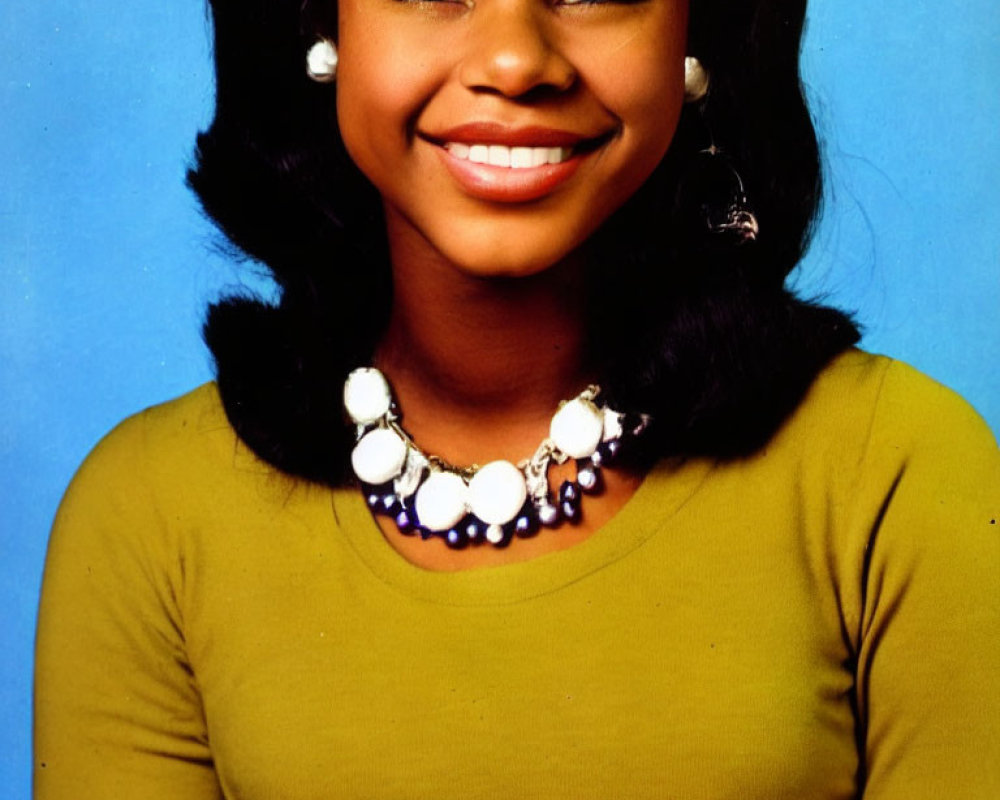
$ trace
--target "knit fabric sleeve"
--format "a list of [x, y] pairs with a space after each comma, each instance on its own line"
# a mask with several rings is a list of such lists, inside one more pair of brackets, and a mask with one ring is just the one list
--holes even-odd
[[143, 414], [126, 421], [101, 442], [79, 470], [63, 500], [53, 528], [44, 575], [36, 651], [34, 753], [34, 795], [37, 800], [87, 800], [122, 798], [149, 800], [209, 800], [222, 797], [213, 768], [199, 694], [186, 654], [183, 632], [184, 557], [182, 548], [170, 540], [169, 505], [162, 507], [152, 495], [146, 475], [147, 426]]
[[857, 635], [857, 699], [865, 800], [983, 799], [1000, 797], [1000, 453], [988, 428], [964, 400], [900, 363], [888, 369], [853, 501], [858, 532], [867, 540]]

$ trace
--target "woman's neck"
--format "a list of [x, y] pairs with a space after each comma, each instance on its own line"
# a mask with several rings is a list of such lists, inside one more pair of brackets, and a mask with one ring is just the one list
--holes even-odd
[[376, 353], [376, 363], [388, 375], [404, 415], [403, 424], [425, 450], [462, 465], [501, 457], [515, 461], [528, 457], [547, 432], [548, 423], [560, 400], [575, 396], [592, 378], [585, 357], [584, 298], [577, 263], [564, 262], [532, 276], [513, 278], [478, 277], [455, 267], [438, 254], [429, 257], [427, 249], [405, 247], [396, 242], [393, 251], [394, 299], [389, 325]]
[[[550, 420], [560, 401], [575, 396], [595, 377], [586, 357], [585, 295], [582, 278], [582, 259], [567, 260], [534, 275], [515, 278], [479, 277], [450, 263], [412, 228], [389, 215], [389, 244], [393, 261], [394, 296], [390, 321], [376, 354], [376, 365], [388, 375], [403, 415], [402, 424], [421, 449], [461, 467], [503, 458], [515, 463], [531, 456], [549, 432]], [[462, 551], [450, 550], [440, 538], [426, 542], [400, 533], [388, 517], [377, 518], [388, 542], [413, 564], [432, 570], [459, 570], [523, 561], [580, 543], [610, 519], [634, 493], [641, 480], [641, 474], [617, 469], [603, 471], [603, 493], [588, 500], [581, 523], [561, 528], [558, 536], [541, 535], [518, 540], [516, 548], [477, 547]], [[570, 461], [549, 466], [548, 484], [552, 489], [575, 477], [575, 465]]]

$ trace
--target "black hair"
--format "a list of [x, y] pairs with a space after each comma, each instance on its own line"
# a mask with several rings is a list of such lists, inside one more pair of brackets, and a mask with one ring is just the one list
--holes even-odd
[[[743, 456], [761, 447], [795, 408], [819, 370], [860, 336], [852, 321], [841, 312], [794, 298], [783, 283], [803, 254], [821, 196], [818, 144], [801, 88], [798, 63], [806, 0], [699, 0], [691, 4], [689, 49], [711, 73], [711, 89], [705, 100], [685, 107], [670, 151], [647, 182], [592, 238], [591, 286], [600, 287], [590, 306], [592, 345], [609, 399], [620, 410], [651, 413], [656, 421], [646, 440], [648, 455]], [[266, 265], [281, 291], [275, 304], [244, 297], [229, 297], [210, 306], [204, 336], [216, 360], [218, 387], [235, 432], [261, 457], [286, 472], [333, 485], [350, 482], [348, 453], [354, 441], [340, 409], [341, 386], [349, 370], [368, 363], [388, 317], [392, 285], [379, 195], [348, 158], [336, 124], [333, 87], [312, 82], [304, 74], [304, 52], [318, 35], [335, 33], [333, 13], [283, 0], [211, 0], [215, 28], [216, 112], [211, 126], [197, 138], [196, 164], [188, 178], [204, 209], [240, 252]], [[718, 163], [737, 169], [760, 224], [756, 241], [744, 243], [707, 232], [703, 217], [718, 186]], [[653, 275], [665, 291], [648, 290]]]

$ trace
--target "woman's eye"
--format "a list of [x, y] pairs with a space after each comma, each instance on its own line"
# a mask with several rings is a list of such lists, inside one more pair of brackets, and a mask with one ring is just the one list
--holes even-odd
[[555, 5], [568, 6], [608, 5], [635, 5], [640, 3], [647, 2], [647, 0], [555, 0]]
[[447, 7], [471, 8], [473, 4], [473, 0], [392, 0], [395, 2], [406, 5]]

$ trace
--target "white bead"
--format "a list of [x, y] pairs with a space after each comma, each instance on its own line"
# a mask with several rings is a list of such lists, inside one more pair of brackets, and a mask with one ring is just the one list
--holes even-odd
[[585, 491], [590, 491], [596, 488], [598, 480], [597, 475], [593, 468], [584, 467], [578, 470], [577, 475], [577, 482], [581, 489]]
[[486, 534], [486, 538], [491, 544], [498, 545], [503, 541], [504, 535], [502, 526], [498, 524], [492, 524], [487, 527]]
[[590, 456], [597, 448], [601, 440], [603, 425], [603, 414], [593, 402], [579, 397], [564, 404], [554, 416], [550, 428], [550, 437], [559, 449], [571, 458], [585, 458]]
[[436, 532], [448, 530], [460, 522], [467, 512], [467, 502], [468, 488], [460, 476], [452, 472], [440, 471], [432, 473], [417, 491], [415, 505], [418, 521], [421, 526]]
[[624, 415], [609, 408], [605, 408], [603, 412], [604, 419], [603, 423], [604, 427], [602, 438], [603, 441], [620, 438], [623, 434], [623, 424]]
[[352, 466], [357, 477], [363, 482], [375, 485], [383, 484], [396, 476], [400, 471], [406, 459], [407, 446], [393, 430], [378, 428], [364, 435], [355, 447], [351, 456]]
[[307, 73], [314, 80], [321, 82], [330, 82], [335, 79], [338, 65], [338, 53], [333, 43], [325, 39], [320, 39], [310, 47], [307, 53]]
[[527, 491], [524, 476], [518, 468], [508, 461], [500, 460], [489, 463], [479, 469], [469, 483], [469, 504], [472, 511], [478, 518], [490, 525], [503, 525], [515, 518], [525, 502]]
[[684, 89], [686, 102], [694, 102], [704, 97], [708, 91], [710, 79], [707, 71], [698, 58], [687, 56], [684, 63], [685, 73]]
[[546, 503], [538, 508], [538, 514], [539, 520], [543, 525], [550, 526], [556, 524], [559, 519], [559, 512], [556, 506], [552, 505], [551, 503]]
[[391, 392], [387, 381], [379, 370], [372, 368], [359, 368], [351, 372], [345, 383], [343, 395], [344, 406], [353, 421], [357, 424], [368, 424], [381, 418], [389, 410], [391, 403]]

